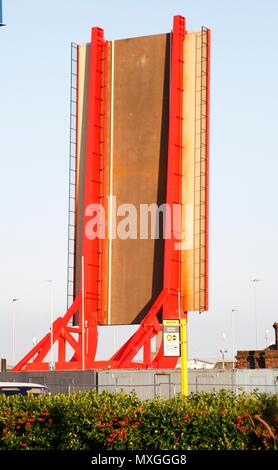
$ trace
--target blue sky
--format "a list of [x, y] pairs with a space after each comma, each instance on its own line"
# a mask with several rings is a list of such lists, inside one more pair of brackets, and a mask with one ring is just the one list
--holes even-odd
[[55, 315], [64, 315], [66, 295], [69, 115], [70, 41], [81, 43], [89, 41], [91, 25], [104, 27], [107, 39], [113, 39], [165, 32], [171, 29], [173, 14], [181, 14], [187, 17], [188, 29], [194, 30], [203, 25], [212, 28], [211, 112], [210, 311], [202, 315], [191, 314], [189, 318], [189, 355], [197, 357], [220, 357], [219, 349], [222, 345], [222, 333], [226, 332], [226, 346], [231, 357], [231, 310], [236, 308], [235, 319], [236, 348], [242, 349], [255, 348], [254, 302], [251, 278], [259, 278], [256, 304], [259, 328], [259, 346], [264, 347], [265, 330], [270, 329], [269, 338], [273, 340], [272, 323], [278, 320], [277, 302], [278, 230], [277, 204], [278, 197], [277, 115], [278, 103], [277, 80], [278, 73], [277, 38], [278, 2], [274, 0], [186, 0], [99, 1], [95, 0], [3, 0], [5, 28], [0, 28], [0, 132], [1, 166], [0, 205], [1, 216], [0, 247], [0, 357], [11, 357], [11, 299], [16, 296], [21, 300], [15, 305], [16, 325], [16, 359], [20, 358], [32, 345], [32, 337], [40, 338], [49, 328], [49, 294], [46, 279], [53, 279], [55, 284]]

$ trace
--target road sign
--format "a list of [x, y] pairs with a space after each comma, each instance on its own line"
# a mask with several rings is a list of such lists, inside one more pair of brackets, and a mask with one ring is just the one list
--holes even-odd
[[168, 319], [163, 321], [163, 338], [164, 352], [164, 356], [168, 357], [171, 356], [180, 357], [180, 331], [179, 320], [174, 320]]

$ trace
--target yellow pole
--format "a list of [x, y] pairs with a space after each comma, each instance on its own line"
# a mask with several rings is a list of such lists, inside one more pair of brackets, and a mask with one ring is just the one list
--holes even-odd
[[187, 396], [188, 396], [189, 392], [188, 391], [188, 364], [187, 343], [187, 317], [185, 318], [181, 318], [180, 321], [181, 344], [181, 361], [180, 365], [181, 369], [181, 391], [182, 395]]

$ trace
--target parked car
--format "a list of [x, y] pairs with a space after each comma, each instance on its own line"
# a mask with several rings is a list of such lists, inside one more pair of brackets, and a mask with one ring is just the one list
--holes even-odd
[[44, 385], [35, 383], [13, 382], [0, 382], [0, 394], [10, 395], [14, 395], [18, 394], [23, 395], [48, 395], [50, 394], [48, 388]]

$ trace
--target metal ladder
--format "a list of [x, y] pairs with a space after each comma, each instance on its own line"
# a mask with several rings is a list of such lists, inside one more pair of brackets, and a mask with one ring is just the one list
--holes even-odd
[[75, 263], [76, 221], [76, 188], [77, 166], [77, 89], [78, 45], [74, 43], [71, 43], [71, 70], [70, 93], [70, 137], [69, 160], [69, 190], [68, 213], [68, 244], [67, 267], [67, 307], [68, 309], [73, 302], [75, 293], [74, 288], [75, 278], [74, 280]]

